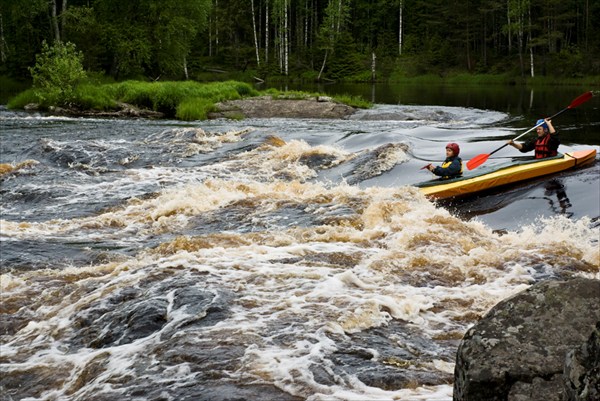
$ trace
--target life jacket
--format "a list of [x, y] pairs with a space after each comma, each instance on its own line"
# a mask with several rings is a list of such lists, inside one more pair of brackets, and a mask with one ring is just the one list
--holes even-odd
[[445, 179], [446, 179], [463, 176], [462, 175], [463, 171], [463, 166], [462, 159], [458, 157], [457, 157], [446, 161], [442, 163], [440, 167], [443, 168], [448, 168], [456, 158], [459, 161], [460, 167], [459, 173], [455, 175], [451, 176], [444, 176], [440, 178]]
[[555, 156], [558, 154], [556, 149], [552, 150], [549, 148], [549, 144], [551, 135], [548, 133], [542, 137], [537, 139], [535, 143], [535, 158], [538, 159], [550, 157]]

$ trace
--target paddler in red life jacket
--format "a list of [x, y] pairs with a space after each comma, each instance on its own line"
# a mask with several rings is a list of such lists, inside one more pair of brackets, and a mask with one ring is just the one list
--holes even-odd
[[462, 160], [458, 156], [460, 152], [459, 144], [453, 143], [448, 143], [446, 146], [446, 158], [442, 165], [436, 167], [430, 164], [426, 167], [434, 174], [441, 177], [441, 179], [448, 179], [462, 176], [463, 169]]
[[536, 125], [542, 123], [536, 128], [537, 138], [532, 139], [523, 143], [517, 143], [512, 140], [508, 141], [507, 143], [524, 153], [535, 149], [535, 158], [538, 159], [556, 156], [560, 141], [554, 127], [549, 119], [541, 119], [537, 121]]

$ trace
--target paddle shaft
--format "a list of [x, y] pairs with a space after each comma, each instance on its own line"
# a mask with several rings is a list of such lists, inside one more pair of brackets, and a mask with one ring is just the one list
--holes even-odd
[[[522, 137], [528, 133], [536, 129], [545, 123], [545, 121], [543, 121], [538, 124], [521, 134], [513, 139], [512, 141], [514, 141]], [[571, 108], [572, 107], [567, 107], [548, 118], [550, 120]], [[504, 145], [488, 154], [488, 157], [502, 149], [508, 145], [508, 143], [505, 143]]]

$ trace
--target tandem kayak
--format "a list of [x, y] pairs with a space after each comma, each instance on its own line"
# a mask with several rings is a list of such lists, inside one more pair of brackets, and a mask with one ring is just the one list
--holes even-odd
[[437, 179], [415, 184], [420, 189], [422, 193], [431, 198], [442, 199], [473, 194], [482, 191], [539, 177], [559, 172], [593, 162], [596, 156], [596, 149], [590, 149], [559, 154], [555, 157], [540, 159], [535, 159], [499, 166], [482, 168], [477, 171], [466, 172], [462, 177], [446, 180]]

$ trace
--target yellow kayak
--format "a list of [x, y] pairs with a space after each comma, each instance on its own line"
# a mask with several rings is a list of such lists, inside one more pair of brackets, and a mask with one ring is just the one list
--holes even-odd
[[439, 199], [468, 195], [485, 190], [534, 178], [559, 172], [589, 163], [594, 161], [596, 156], [596, 149], [591, 149], [560, 154], [552, 158], [534, 159], [507, 166], [499, 166], [480, 169], [465, 173], [462, 177], [446, 180], [432, 180], [414, 185], [419, 187], [422, 193], [429, 197]]

